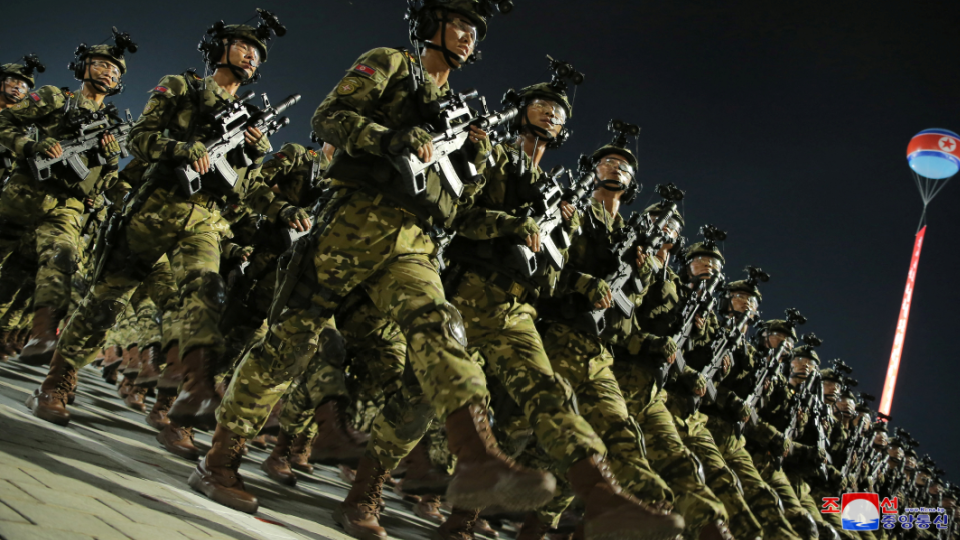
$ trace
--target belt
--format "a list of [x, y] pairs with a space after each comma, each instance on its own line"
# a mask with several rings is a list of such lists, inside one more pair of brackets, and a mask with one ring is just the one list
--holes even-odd
[[494, 286], [500, 289], [507, 294], [514, 297], [520, 302], [524, 302], [528, 299], [535, 299], [536, 295], [533, 293], [523, 284], [514, 280], [508, 276], [481, 266], [477, 266], [466, 271], [474, 273], [481, 277], [486, 283]]

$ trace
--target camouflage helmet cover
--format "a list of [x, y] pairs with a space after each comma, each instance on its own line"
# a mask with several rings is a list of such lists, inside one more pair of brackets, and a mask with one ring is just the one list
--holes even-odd
[[752, 295], [756, 297], [758, 301], [762, 301], [762, 296], [756, 284], [751, 283], [747, 280], [740, 280], [729, 283], [726, 288], [728, 292], [744, 292]]
[[[665, 203], [664, 201], [660, 201], [649, 206], [641, 213], [646, 214], [651, 214], [658, 215], [662, 213], [664, 209]], [[674, 212], [673, 216], [677, 219], [681, 226], [685, 225], [682, 215], [678, 212]]]
[[118, 66], [121, 76], [125, 74], [126, 70], [126, 65], [124, 56], [115, 46], [104, 44], [89, 46], [80, 56], [80, 60], [85, 60], [91, 57], [102, 57], [107, 59]]
[[32, 90], [36, 84], [34, 74], [32, 69], [28, 69], [26, 65], [18, 63], [10, 63], [0, 65], [0, 78], [15, 77], [26, 81]]
[[821, 379], [824, 381], [830, 381], [840, 383], [842, 382], [842, 378], [841, 378], [839, 373], [835, 370], [831, 368], [826, 368], [820, 371]]
[[770, 333], [776, 332], [783, 333], [795, 340], [799, 339], [795, 330], [795, 329], [792, 325], [788, 324], [786, 320], [780, 319], [774, 319], [765, 322], [763, 326], [765, 332]]
[[553, 86], [551, 83], [539, 83], [523, 88], [516, 94], [522, 98], [540, 98], [552, 101], [561, 105], [565, 112], [568, 119], [572, 117], [572, 106], [567, 97], [566, 92]]
[[722, 264], [725, 264], [725, 260], [718, 248], [714, 244], [713, 246], [707, 245], [703, 242], [698, 242], [691, 245], [684, 250], [684, 260], [689, 261], [694, 257], [700, 255], [708, 255], [719, 259]]
[[807, 345], [801, 345], [793, 349], [793, 358], [808, 358], [814, 361], [818, 366], [821, 362], [820, 359], [813, 346]]
[[242, 24], [236, 24], [232, 25], [226, 25], [215, 34], [215, 38], [224, 39], [240, 39], [250, 42], [258, 48], [260, 55], [260, 63], [266, 63], [268, 54], [268, 49], [266, 44], [253, 26]]
[[487, 19], [491, 14], [487, 13], [482, 2], [474, 0], [426, 0], [424, 4], [424, 9], [445, 9], [468, 18], [477, 30], [477, 37], [479, 41], [485, 39], [487, 32]]
[[629, 150], [625, 148], [611, 144], [608, 144], [596, 150], [591, 156], [592, 162], [597, 163], [602, 158], [608, 155], [617, 154], [625, 157], [629, 164], [636, 169], [638, 166], [638, 161], [634, 154]]

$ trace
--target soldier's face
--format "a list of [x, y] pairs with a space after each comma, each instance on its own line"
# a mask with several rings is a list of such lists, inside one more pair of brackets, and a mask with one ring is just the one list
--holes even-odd
[[782, 332], [774, 331], [776, 332], [768, 332], [766, 337], [768, 349], [775, 349], [786, 340], [786, 345], [783, 347], [788, 351], [792, 350], [794, 342], [793, 338]]
[[562, 106], [554, 101], [542, 98], [535, 98], [527, 106], [526, 114], [524, 115], [523, 122], [529, 121], [532, 124], [548, 132], [554, 137], [558, 136], [566, 121], [566, 114]]
[[888, 446], [889, 442], [888, 437], [886, 433], [881, 431], [876, 433], [873, 442], [874, 447], [879, 448], [883, 448]]
[[847, 418], [852, 418], [855, 413], [855, 405], [852, 399], [848, 398], [842, 398], [836, 402], [836, 410], [842, 417]]
[[96, 81], [107, 88], [116, 88], [120, 81], [120, 70], [117, 65], [103, 57], [94, 57], [86, 62], [86, 74], [85, 79], [90, 79]]
[[807, 379], [813, 372], [815, 368], [815, 364], [812, 359], [800, 357], [796, 357], [791, 360], [791, 373], [790, 382], [795, 385]]
[[29, 86], [27, 82], [16, 77], [8, 77], [3, 80], [3, 93], [18, 101], [24, 97], [29, 90]]
[[600, 159], [596, 169], [597, 180], [611, 180], [618, 181], [627, 186], [633, 179], [634, 170], [627, 159], [623, 156], [618, 154], [609, 154]]
[[824, 392], [825, 396], [825, 400], [829, 403], [834, 404], [837, 400], [837, 386], [836, 382], [832, 381], [826, 381], [826, 379], [823, 383]]
[[220, 63], [233, 65], [242, 68], [248, 77], [252, 77], [255, 73], [260, 64], [260, 51], [253, 43], [240, 39], [227, 40], [224, 53]]
[[899, 460], [903, 460], [903, 449], [898, 446], [889, 445], [887, 448], [888, 455], [893, 458]]
[[[447, 50], [453, 53], [459, 57], [461, 62], [466, 61], [469, 56], [473, 54], [477, 40], [477, 32], [476, 28], [468, 19], [456, 14], [448, 14], [447, 25], [440, 25], [434, 37], [430, 40], [434, 45], [441, 46], [445, 42]], [[436, 18], [442, 21], [442, 15], [438, 13]]]
[[733, 310], [739, 313], [744, 313], [748, 312], [753, 313], [757, 311], [759, 303], [755, 295], [742, 291], [735, 291], [730, 295], [731, 305]]
[[690, 261], [689, 265], [690, 275], [699, 280], [706, 279], [718, 273], [722, 270], [722, 263], [718, 258], [707, 255], [697, 255]]

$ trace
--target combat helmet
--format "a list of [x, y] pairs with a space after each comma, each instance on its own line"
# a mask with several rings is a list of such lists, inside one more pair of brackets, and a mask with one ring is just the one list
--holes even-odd
[[423, 47], [441, 51], [448, 66], [452, 69], [459, 69], [464, 63], [471, 64], [481, 59], [481, 55], [475, 46], [473, 52], [463, 63], [456, 54], [446, 48], [446, 33], [441, 34], [442, 43], [438, 45], [429, 42], [441, 27], [446, 25], [453, 13], [467, 18], [476, 29], [478, 42], [485, 39], [488, 29], [488, 20], [497, 12], [505, 14], [513, 10], [513, 3], [509, 0], [496, 1], [488, 0], [408, 0], [408, 6], [405, 18], [409, 24], [409, 33], [410, 41], [418, 51]]
[[[29, 89], [35, 88], [36, 84], [34, 74], [35, 71], [41, 73], [45, 71], [45, 67], [36, 55], [31, 54], [24, 56], [21, 60], [22, 63], [10, 63], [0, 65], [0, 83], [9, 78], [17, 78], [27, 83]], [[19, 98], [15, 98], [4, 92], [4, 96], [7, 101], [14, 104], [19, 103], [25, 95]]]
[[[273, 36], [281, 37], [286, 34], [286, 29], [272, 12], [257, 8], [257, 17], [261, 20], [256, 27], [246, 24], [236, 24], [226, 25], [222, 20], [215, 23], [207, 29], [206, 34], [198, 45], [198, 50], [202, 53], [205, 64], [212, 71], [222, 68], [229, 68], [240, 81], [242, 85], [252, 84], [260, 79], [260, 66], [267, 61], [268, 53], [268, 45]], [[254, 76], [247, 76], [246, 71], [230, 62], [229, 53], [226, 63], [219, 63], [232, 40], [242, 40], [256, 46], [260, 56]]]
[[[68, 69], [72, 70], [76, 79], [94, 86], [101, 93], [112, 96], [118, 94], [123, 91], [122, 76], [126, 73], [125, 52], [136, 53], [138, 46], [131, 38], [129, 33], [118, 31], [116, 27], [112, 27], [112, 34], [114, 45], [101, 44], [90, 46], [84, 43], [79, 44], [75, 52], [75, 60], [68, 65]], [[117, 80], [116, 86], [112, 88], [105, 87], [100, 81], [85, 78], [87, 71], [87, 62], [95, 57], [104, 58], [116, 65], [120, 73], [121, 78]]]
[[627, 141], [628, 135], [635, 138], [639, 135], [640, 127], [634, 124], [630, 124], [613, 118], [608, 124], [608, 130], [614, 133], [614, 137], [612, 141], [593, 152], [590, 157], [592, 166], [596, 168], [604, 157], [614, 154], [624, 157], [627, 163], [621, 165], [621, 169], [630, 174], [631, 180], [627, 186], [617, 180], [603, 180], [597, 183], [596, 189], [606, 189], [612, 191], [622, 191], [626, 192], [621, 196], [621, 203], [628, 205], [635, 200], [642, 188], [637, 179], [636, 172], [638, 161], [635, 155], [627, 147]]
[[762, 301], [762, 297], [758, 285], [761, 282], [768, 282], [771, 276], [758, 267], [748, 266], [744, 269], [748, 274], [747, 279], [734, 281], [727, 284], [725, 288], [726, 293], [721, 299], [719, 311], [722, 313], [732, 312], [732, 297], [733, 293], [738, 292], [746, 293], [755, 297], [758, 303]]
[[[551, 82], [539, 83], [525, 87], [518, 91], [512, 88], [507, 90], [501, 102], [506, 106], [516, 107], [521, 112], [507, 125], [510, 133], [517, 134], [523, 129], [527, 129], [539, 138], [547, 141], [547, 148], [558, 148], [563, 145], [572, 133], [566, 123], [572, 116], [574, 106], [567, 96], [568, 84], [579, 85], [584, 79], [583, 74], [575, 70], [569, 63], [556, 60], [547, 55], [553, 74]], [[548, 131], [532, 123], [529, 118], [528, 105], [536, 99], [542, 99], [551, 101], [558, 104], [563, 110], [566, 117], [563, 127], [555, 137]]]

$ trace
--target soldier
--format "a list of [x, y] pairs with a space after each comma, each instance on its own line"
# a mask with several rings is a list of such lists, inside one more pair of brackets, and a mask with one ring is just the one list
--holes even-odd
[[[464, 215], [448, 252], [453, 262], [444, 281], [452, 303], [463, 314], [469, 346], [485, 357], [487, 372], [497, 379], [526, 417], [540, 446], [553, 462], [551, 467], [566, 477], [573, 491], [586, 505], [585, 527], [597, 534], [622, 528], [640, 535], [675, 535], [682, 530], [682, 518], [657, 510], [646, 510], [628, 496], [612, 496], [620, 488], [607, 470], [605, 445], [591, 425], [576, 412], [573, 388], [551, 364], [534, 322], [538, 313], [534, 306], [538, 296], [550, 294], [559, 277], [544, 255], [537, 258], [537, 271], [532, 278], [525, 275], [526, 262], [510, 258], [511, 247], [521, 241], [535, 253], [540, 251], [542, 239], [535, 220], [524, 215], [539, 202], [550, 180], [539, 167], [546, 149], [560, 146], [567, 136], [566, 123], [572, 113], [564, 81], [556, 76], [552, 82], [530, 86], [517, 93], [518, 115], [516, 142], [499, 144], [493, 151], [493, 165], [484, 173], [488, 182], [473, 208]], [[610, 307], [610, 288], [603, 280], [575, 273], [569, 279], [568, 291], [582, 294], [593, 309]], [[563, 234], [573, 234], [578, 225], [573, 208], [568, 205], [563, 212]], [[635, 482], [658, 482], [643, 460], [630, 465], [642, 468], [634, 474], [650, 478]], [[646, 500], [659, 503], [666, 499], [661, 486]], [[636, 431], [623, 424], [616, 429], [625, 431], [636, 440]], [[594, 156], [597, 162], [615, 150], [606, 149]], [[614, 174], [609, 165], [604, 165], [605, 173]]]
[[[648, 462], [674, 492], [676, 509], [686, 520], [685, 538], [718, 538], [726, 534], [726, 526], [719, 523], [729, 519], [723, 505], [705, 482], [700, 461], [684, 443], [666, 403], [666, 397], [659, 374], [665, 364], [674, 362], [677, 348], [672, 336], [677, 332], [681, 309], [680, 292], [684, 287], [679, 277], [669, 266], [672, 254], [679, 250], [679, 242], [675, 240], [663, 244], [653, 257], [643, 257], [645, 294], [634, 312], [633, 328], [627, 339], [618, 341], [613, 347], [615, 359], [614, 371], [630, 412], [644, 434]], [[677, 239], [684, 224], [682, 217], [675, 213], [666, 226], [670, 238]], [[643, 212], [657, 219], [670, 208], [664, 203], [655, 203]]]
[[[642, 501], [665, 509], [671, 507], [675, 496], [667, 485], [649, 466], [643, 448], [643, 435], [630, 414], [612, 369], [614, 357], [607, 349], [609, 342], [627, 338], [631, 329], [629, 318], [620, 324], [611, 322], [618, 313], [614, 307], [607, 310], [606, 317], [611, 331], [598, 336], [589, 314], [597, 309], [610, 306], [610, 286], [601, 278], [613, 272], [610, 250], [614, 235], [626, 225], [619, 213], [620, 206], [632, 202], [640, 188], [635, 177], [637, 159], [626, 147], [626, 133], [619, 132], [613, 142], [596, 150], [588, 160], [594, 176], [593, 195], [582, 214], [579, 234], [573, 238], [560, 281], [564, 286], [549, 298], [542, 298], [537, 304], [544, 347], [557, 374], [572, 384], [580, 413], [599, 434], [609, 451], [608, 459], [615, 476], [628, 491]], [[521, 531], [521, 538], [541, 538], [548, 528], [556, 528], [562, 503], [539, 513], [536, 520], [529, 514]], [[642, 296], [638, 292], [630, 298], [638, 304]], [[649, 268], [638, 261], [639, 273]]]
[[[100, 157], [105, 165], [97, 163], [92, 155], [81, 156], [81, 161], [91, 171], [82, 179], [68, 167], [58, 165], [51, 168], [52, 177], [40, 183], [24, 160], [20, 162], [0, 196], [0, 219], [7, 239], [0, 248], [0, 262], [20, 244], [22, 254], [30, 256], [9, 258], [5, 263], [3, 284], [0, 288], [0, 304], [11, 302], [23, 280], [10, 281], [18, 273], [36, 272], [33, 324], [29, 341], [20, 354], [20, 360], [31, 365], [44, 365], [50, 360], [57, 338], [57, 329], [69, 306], [73, 276], [78, 272], [83, 249], [81, 239], [82, 217], [101, 192], [113, 186], [117, 179], [119, 144], [111, 133], [101, 137]], [[105, 108], [104, 99], [120, 92], [123, 87], [121, 78], [126, 71], [125, 52], [137, 50], [127, 34], [115, 33], [115, 45], [80, 46], [70, 67], [82, 85], [77, 93], [46, 85], [0, 114], [0, 144], [11, 149], [19, 161], [39, 155], [54, 158], [62, 155], [61, 141], [78, 135], [80, 127], [91, 114]], [[38, 130], [34, 138], [27, 132], [32, 126]], [[34, 245], [25, 247], [34, 232]]]
[[[407, 195], [388, 157], [410, 151], [427, 162], [434, 156], [431, 136], [419, 126], [427, 119], [422, 115], [449, 92], [449, 72], [472, 56], [477, 39], [485, 36], [489, 5], [469, 0], [441, 2], [428, 1], [423, 10], [413, 10], [411, 21], [418, 41], [432, 41], [418, 57], [401, 50], [380, 48], [364, 53], [315, 112], [312, 125], [318, 136], [338, 148], [327, 174], [336, 192], [327, 209], [327, 223], [311, 241], [310, 259], [286, 302], [285, 309], [272, 324], [264, 343], [242, 361], [218, 410], [217, 441], [191, 478], [209, 496], [236, 509], [254, 512], [258, 501], [235, 480], [235, 472], [218, 465], [238, 453], [245, 440], [258, 432], [269, 410], [318, 352], [322, 330], [330, 327], [334, 310], [351, 290], [361, 285], [376, 306], [399, 324], [408, 342], [407, 354], [440, 418], [445, 420], [452, 452], [458, 456], [457, 475], [448, 492], [451, 503], [477, 507], [505, 500], [511, 504], [537, 504], [549, 497], [555, 483], [549, 475], [523, 470], [500, 455], [490, 434], [486, 416], [487, 393], [482, 372], [466, 354], [462, 321], [458, 312], [444, 299], [440, 279], [430, 258], [437, 246], [428, 232], [451, 223], [461, 203], [467, 203], [478, 185], [467, 183], [463, 202], [441, 188], [439, 178], [431, 173], [426, 191], [434, 197], [433, 202]], [[367, 455], [359, 462], [354, 487], [337, 512], [339, 523], [367, 523], [380, 510], [365, 493], [379, 494], [387, 471]], [[490, 144], [478, 142], [480, 167]]]
[[716, 402], [704, 401], [700, 408], [701, 412], [707, 416], [707, 426], [727, 466], [734, 472], [742, 487], [744, 499], [763, 527], [765, 538], [793, 539], [797, 537], [785, 515], [776, 491], [763, 480], [745, 446], [745, 438], [736, 430], [735, 425], [744, 423], [750, 418], [750, 411], [741, 396], [747, 397], [751, 392], [756, 371], [760, 368], [756, 356], [756, 350], [745, 337], [751, 323], [755, 319], [762, 298], [758, 286], [758, 280], [767, 277], [758, 269], [751, 269], [751, 276], [746, 280], [735, 281], [726, 286], [720, 308], [720, 326], [727, 329], [738, 324], [742, 325], [739, 330], [744, 337], [738, 346], [731, 349], [732, 365], [728, 374], [718, 385]]
[[260, 64], [265, 61], [271, 28], [265, 21], [258, 27], [215, 24], [201, 50], [214, 74], [203, 79], [192, 72], [164, 78], [153, 90], [143, 113], [132, 129], [129, 146], [135, 157], [151, 163], [142, 185], [128, 206], [118, 244], [107, 256], [102, 274], [64, 329], [47, 378], [29, 401], [35, 415], [63, 425], [70, 420], [63, 398], [63, 390], [76, 382], [76, 370], [93, 361], [107, 331], [114, 323], [135, 287], [146, 279], [155, 279], [163, 254], [168, 257], [180, 294], [179, 314], [182, 318], [179, 351], [184, 373], [183, 389], [167, 415], [176, 422], [208, 426], [218, 401], [212, 378], [216, 357], [224, 346], [218, 325], [224, 294], [224, 283], [218, 272], [221, 238], [227, 230], [219, 214], [227, 200], [243, 200], [269, 217], [299, 229], [309, 226], [306, 211], [285, 202], [257, 180], [256, 168], [270, 144], [259, 130], [248, 127], [242, 152], [247, 157], [230, 166], [237, 175], [234, 187], [221, 184], [218, 177], [205, 176], [198, 191], [190, 195], [185, 193], [174, 171], [184, 165], [203, 175], [211, 170], [204, 139], [214, 135], [213, 113], [235, 100], [235, 94], [242, 84], [254, 81]]
[[[5, 361], [7, 357], [19, 353], [15, 338], [23, 312], [32, 294], [33, 277], [30, 272], [16, 272], [22, 266], [13, 264], [0, 271], [0, 361]], [[46, 70], [35, 55], [28, 55], [22, 58], [22, 63], [0, 64], [0, 110], [13, 108], [19, 104], [36, 85], [34, 72], [42, 72]], [[26, 248], [22, 244], [19, 232], [16, 227], [7, 227], [1, 215], [0, 218], [0, 254], [0, 268], [4, 267], [5, 257], [10, 257], [17, 247]], [[12, 174], [16, 161], [16, 156], [6, 147], [0, 146], [0, 189], [4, 188]], [[18, 256], [30, 258], [29, 254]], [[34, 242], [29, 242], [31, 249]]]

